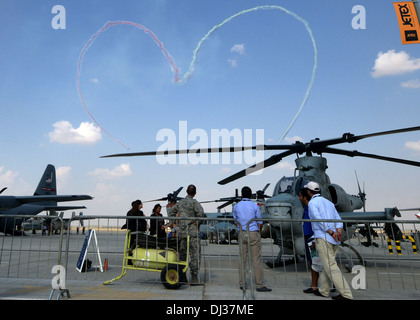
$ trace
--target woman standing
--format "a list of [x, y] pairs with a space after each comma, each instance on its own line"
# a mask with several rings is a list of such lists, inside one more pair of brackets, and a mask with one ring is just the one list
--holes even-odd
[[[164, 223], [164, 219], [149, 219], [151, 220], [150, 225], [150, 235], [155, 235], [160, 238], [162, 238], [166, 237], [166, 235]], [[164, 216], [160, 213], [161, 211], [161, 206], [160, 204], [156, 204], [153, 209], [153, 214], [152, 212], [151, 217], [160, 217]]]
[[[136, 200], [131, 203], [132, 208], [127, 212], [127, 217], [129, 217], [127, 220], [127, 229], [131, 231], [132, 232], [143, 231], [143, 232], [147, 231], [147, 223], [145, 219], [139, 219], [134, 217], [143, 216], [144, 216], [144, 213], [140, 210], [144, 207], [143, 206], [142, 202], [140, 200]], [[136, 243], [135, 239], [138, 238], [132, 236], [131, 239], [130, 244], [130, 248], [135, 247]]]

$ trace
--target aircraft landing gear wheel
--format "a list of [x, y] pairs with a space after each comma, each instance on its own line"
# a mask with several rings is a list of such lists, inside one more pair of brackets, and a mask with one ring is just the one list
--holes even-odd
[[162, 269], [161, 274], [161, 281], [165, 288], [170, 289], [175, 289], [179, 288], [182, 284], [182, 282], [186, 282], [186, 276], [183, 271], [182, 271], [180, 266], [174, 265], [167, 265]]

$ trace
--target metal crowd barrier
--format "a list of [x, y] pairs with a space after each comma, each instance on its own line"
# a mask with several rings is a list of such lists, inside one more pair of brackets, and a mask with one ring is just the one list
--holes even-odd
[[[55, 290], [60, 290], [58, 298], [66, 294], [70, 297], [72, 292], [65, 292], [65, 281], [98, 281], [105, 282], [119, 276], [123, 267], [126, 230], [121, 228], [128, 219], [145, 219], [150, 227], [150, 221], [160, 217], [92, 216], [76, 217], [68, 221], [54, 216], [61, 228], [55, 233], [42, 235], [42, 229], [34, 234], [29, 231], [22, 237], [0, 235], [0, 278], [39, 279], [52, 280], [56, 272], [56, 286], [51, 293], [50, 299]], [[356, 221], [346, 220], [344, 233], [349, 238], [341, 248], [336, 258], [343, 274], [350, 284], [357, 274], [358, 268], [363, 267], [367, 276], [365, 289], [380, 290], [419, 290], [420, 278], [419, 272], [420, 256], [417, 252], [419, 240], [419, 221]], [[295, 249], [301, 245], [302, 223], [309, 220], [263, 219], [265, 226], [280, 226], [276, 229], [277, 237], [273, 240], [273, 227], [263, 231], [265, 237], [261, 239], [264, 283], [267, 287], [306, 288], [310, 285], [310, 265], [305, 256], [298, 255]], [[239, 266], [242, 247], [241, 239], [235, 229], [229, 229], [229, 225], [238, 224], [237, 220], [226, 218], [192, 218], [202, 222], [200, 237], [201, 250], [200, 281], [205, 285], [229, 286], [239, 288]], [[139, 272], [130, 269], [121, 281], [128, 283], [134, 282], [161, 285], [161, 275], [157, 272]], [[243, 268], [243, 278], [247, 279], [248, 287], [243, 286], [242, 299], [255, 299], [256, 295], [252, 264], [248, 260], [248, 268]], [[291, 248], [280, 256], [282, 264], [278, 265], [280, 245]], [[8, 217], [26, 221], [33, 216]], [[61, 266], [64, 268], [53, 271], [54, 266]], [[174, 221], [191, 219], [169, 218]], [[153, 246], [154, 238], [146, 246]], [[69, 230], [65, 230], [66, 225], [72, 226]], [[168, 223], [169, 217], [162, 217]], [[291, 223], [296, 227], [290, 228]]]
[[[370, 220], [320, 220], [288, 219], [264, 219], [264, 223], [279, 226], [276, 231], [280, 234], [280, 239], [287, 241], [288, 236], [304, 245], [304, 240], [300, 238], [303, 234], [303, 222], [343, 222], [343, 241], [339, 247], [337, 261], [346, 280], [354, 290], [360, 289], [385, 290], [419, 290], [420, 282], [420, 256], [417, 251], [417, 247], [420, 240], [420, 222], [409, 220], [382, 221], [378, 220], [374, 222]], [[303, 289], [310, 285], [310, 264], [306, 256], [298, 256], [296, 250], [297, 243], [294, 242], [289, 251], [284, 254], [283, 264], [268, 271], [269, 276], [273, 270], [278, 270], [278, 275], [270, 278], [269, 286], [299, 286]], [[276, 249], [273, 241], [267, 242], [273, 236], [272, 228], [268, 228], [268, 239], [263, 239], [263, 260], [269, 261], [271, 265], [277, 263], [279, 249]], [[308, 273], [306, 284], [302, 282], [302, 278], [297, 276], [305, 268]], [[363, 268], [364, 283], [360, 283], [360, 278], [355, 278]], [[251, 286], [251, 297], [255, 297], [255, 286]], [[392, 249], [393, 243], [397, 251], [396, 256]], [[283, 243], [286, 247], [288, 243]]]
[[[25, 216], [27, 215], [11, 216], [0, 217], [0, 219], [12, 219], [14, 223], [18, 224], [25, 223], [31, 227], [25, 232], [25, 236], [11, 235], [5, 235], [4, 230], [0, 230], [0, 277], [11, 278], [44, 279], [51, 279], [51, 267], [62, 263], [62, 257], [63, 231], [65, 227], [65, 223], [63, 219], [57, 216], [51, 216], [48, 220], [41, 224], [41, 229], [32, 230], [32, 226], [38, 229], [39, 221], [44, 217], [38, 216]], [[21, 230], [15, 230], [16, 234], [20, 234]], [[49, 265], [49, 269], [44, 266]]]

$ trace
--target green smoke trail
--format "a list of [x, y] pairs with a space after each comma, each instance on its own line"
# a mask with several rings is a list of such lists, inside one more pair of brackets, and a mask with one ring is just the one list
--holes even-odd
[[199, 42], [193, 52], [193, 57], [191, 62], [187, 71], [184, 75], [178, 82], [182, 84], [188, 81], [194, 73], [197, 55], [204, 41], [208, 39], [211, 34], [229, 22], [238, 17], [245, 14], [256, 11], [261, 10], [280, 10], [284, 12], [293, 17], [302, 23], [305, 27], [311, 39], [314, 51], [314, 64], [312, 72], [311, 80], [305, 94], [302, 102], [297, 112], [277, 143], [280, 143], [284, 138], [292, 127], [302, 111], [306, 103], [310, 93], [312, 86], [314, 82], [316, 72], [318, 60], [318, 54], [315, 40], [311, 29], [309, 26], [308, 22], [295, 13], [277, 5], [263, 5], [241, 11], [227, 18], [219, 24], [216, 25], [210, 30], [207, 33]]

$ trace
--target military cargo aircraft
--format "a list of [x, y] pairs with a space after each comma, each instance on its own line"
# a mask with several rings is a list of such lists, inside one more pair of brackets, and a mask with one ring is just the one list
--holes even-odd
[[[0, 196], [0, 232], [5, 234], [16, 235], [20, 235], [24, 234], [20, 230], [16, 230], [16, 227], [20, 227], [24, 219], [17, 216], [31, 216], [36, 215], [43, 211], [59, 211], [81, 209], [87, 208], [83, 206], [58, 206], [57, 202], [88, 200], [94, 199], [88, 195], [57, 195], [56, 177], [55, 166], [48, 164], [36, 189], [32, 196]], [[0, 192], [1, 193], [8, 188], [3, 188]]]
[[[33, 234], [35, 234], [37, 230], [42, 230], [44, 226], [46, 228], [50, 227], [51, 229], [49, 231], [56, 233], [60, 232], [62, 230], [66, 231], [70, 230], [70, 222], [79, 220], [79, 224], [83, 227], [84, 226], [83, 221], [83, 214], [84, 213], [80, 212], [77, 219], [75, 212], [72, 212], [71, 218], [64, 218], [64, 212], [61, 212], [58, 216], [56, 211], [50, 211], [48, 216], [41, 215], [34, 217], [32, 217], [25, 221], [21, 225], [21, 230], [26, 231], [32, 231]], [[91, 219], [90, 217], [86, 219]]]

